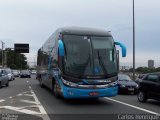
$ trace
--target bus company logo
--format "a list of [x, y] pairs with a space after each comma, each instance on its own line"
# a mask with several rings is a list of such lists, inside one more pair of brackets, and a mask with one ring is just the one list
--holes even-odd
[[98, 83], [96, 80], [83, 80], [84, 83], [90, 85], [94, 85]]

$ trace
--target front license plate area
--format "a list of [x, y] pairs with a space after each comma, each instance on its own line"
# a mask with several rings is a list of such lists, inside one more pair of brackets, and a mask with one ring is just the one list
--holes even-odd
[[134, 88], [128, 88], [129, 91], [134, 91]]
[[97, 92], [90, 92], [89, 95], [92, 96], [98, 96], [100, 94]]

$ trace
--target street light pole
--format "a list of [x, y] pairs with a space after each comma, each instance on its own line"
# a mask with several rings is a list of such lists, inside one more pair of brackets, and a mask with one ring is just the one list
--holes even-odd
[[135, 80], [135, 15], [134, 4], [134, 0], [133, 1], [133, 80]]
[[5, 48], [5, 54], [4, 59], [5, 63], [4, 65], [7, 69], [7, 52], [8, 52]]
[[34, 68], [36, 65], [35, 58], [36, 60], [36, 55], [34, 55]]
[[4, 44], [6, 44], [2, 41], [1, 40], [2, 46], [2, 67], [4, 67], [4, 64], [3, 53]]

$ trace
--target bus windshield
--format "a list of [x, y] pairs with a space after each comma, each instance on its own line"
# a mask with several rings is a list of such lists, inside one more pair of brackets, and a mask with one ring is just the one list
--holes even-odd
[[116, 54], [113, 39], [112, 37], [104, 37], [92, 36], [88, 36], [68, 35], [64, 35], [63, 38], [64, 43], [65, 47], [65, 54], [66, 52], [64, 59], [64, 72], [67, 74], [75, 75], [80, 77], [95, 76], [103, 76], [110, 75], [114, 73], [117, 73], [117, 65]]

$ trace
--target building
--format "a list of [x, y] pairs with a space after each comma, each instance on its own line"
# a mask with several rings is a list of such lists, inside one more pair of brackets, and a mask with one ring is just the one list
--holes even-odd
[[154, 60], [148, 60], [148, 68], [154, 68]]
[[132, 68], [132, 66], [120, 66], [120, 68], [119, 68], [121, 71], [126, 70], [128, 70]]

